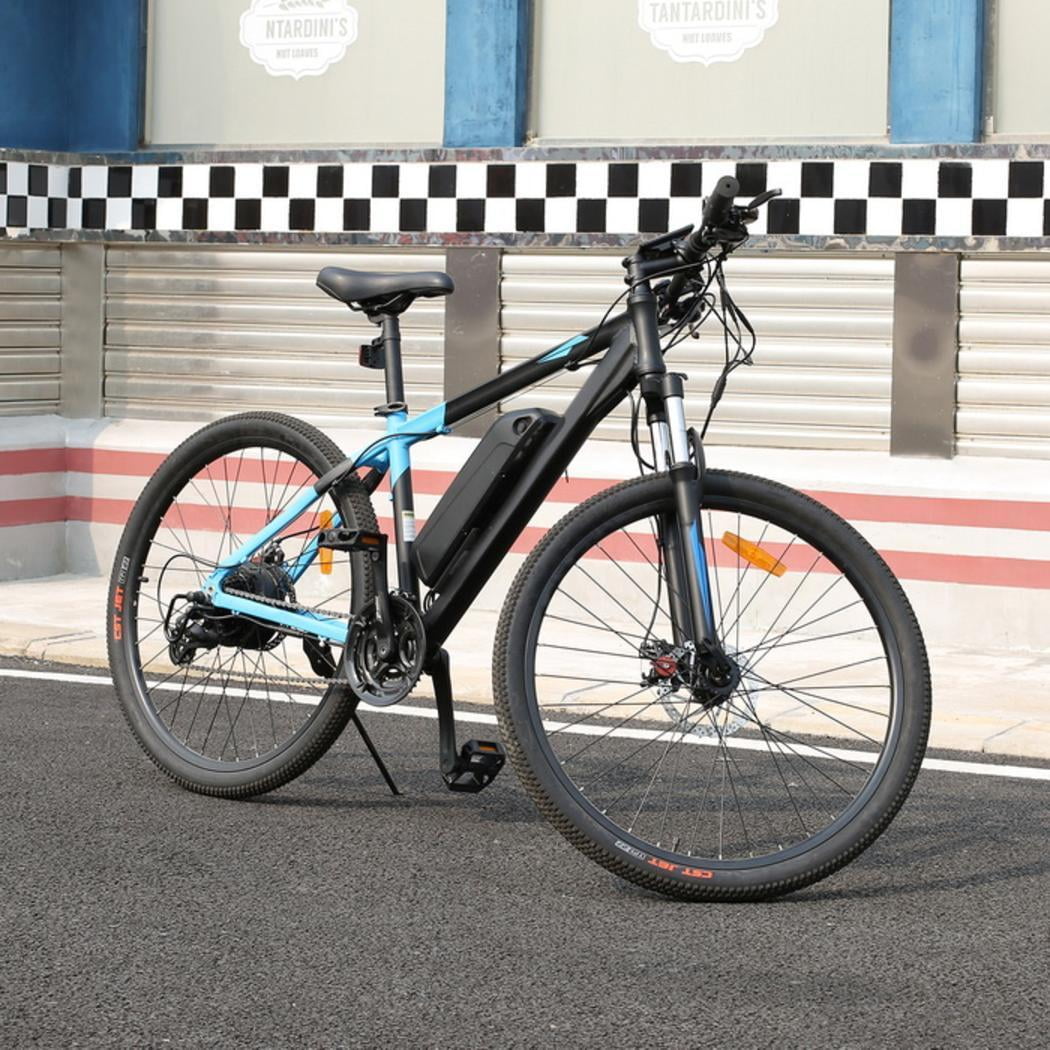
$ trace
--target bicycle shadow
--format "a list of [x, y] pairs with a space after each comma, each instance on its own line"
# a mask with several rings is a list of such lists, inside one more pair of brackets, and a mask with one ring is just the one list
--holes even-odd
[[[781, 898], [756, 903], [760, 907], [800, 907], [847, 902], [915, 897], [982, 889], [1007, 883], [1043, 878], [1050, 874], [1050, 841], [1041, 845], [1029, 832], [1025, 846], [1035, 854], [1032, 860], [1003, 864], [996, 858], [1002, 851], [996, 827], [984, 828], [957, 818], [931, 823], [920, 812], [912, 815], [912, 823], [893, 825], [879, 842], [831, 877], [830, 881], [803, 888]], [[972, 855], [974, 844], [982, 841], [988, 844], [987, 861], [975, 868], [970, 860], [966, 869], [933, 875], [926, 871], [931, 862], [961, 866], [963, 857]], [[626, 898], [667, 902], [661, 894], [617, 879], [619, 893]], [[725, 906], [754, 909], [756, 902], [725, 902]], [[852, 878], [855, 883], [843, 884]]]

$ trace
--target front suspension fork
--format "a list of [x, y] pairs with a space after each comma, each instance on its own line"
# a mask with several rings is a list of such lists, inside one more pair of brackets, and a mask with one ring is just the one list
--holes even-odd
[[697, 444], [695, 461], [685, 418], [683, 376], [675, 372], [660, 376], [659, 406], [649, 420], [657, 469], [667, 469], [672, 483], [675, 503], [675, 515], [666, 515], [660, 524], [660, 539], [665, 551], [670, 603], [676, 644], [691, 640], [698, 648], [720, 650], [714, 614], [707, 557], [700, 513], [703, 478], [702, 452]]

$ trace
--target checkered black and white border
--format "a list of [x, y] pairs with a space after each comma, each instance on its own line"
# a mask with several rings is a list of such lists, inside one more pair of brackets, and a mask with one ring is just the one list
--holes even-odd
[[518, 160], [507, 162], [288, 163], [68, 165], [0, 161], [0, 226], [15, 234], [44, 230], [367, 233], [380, 234], [616, 234], [658, 233], [697, 221], [703, 198], [723, 175], [736, 175], [745, 199], [775, 185], [785, 191], [762, 214], [752, 233], [801, 236], [976, 237], [1042, 238], [1050, 235], [1050, 190], [1043, 160], [910, 158], [898, 160], [860, 159], [738, 161], [728, 160]]

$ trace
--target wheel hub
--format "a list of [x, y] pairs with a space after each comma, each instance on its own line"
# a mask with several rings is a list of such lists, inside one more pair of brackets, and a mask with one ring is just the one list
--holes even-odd
[[[200, 650], [211, 650], [221, 646], [263, 651], [273, 648], [282, 636], [280, 630], [247, 617], [215, 609], [202, 592], [174, 596], [170, 604], [165, 625], [171, 660], [178, 665], [189, 665]], [[296, 598], [292, 581], [283, 565], [283, 557], [242, 564], [225, 579], [224, 588], [274, 603], [295, 602]], [[180, 599], [187, 603], [176, 618], [172, 616]]]
[[[747, 720], [737, 708], [726, 705], [745, 686], [740, 665], [732, 654], [709, 647], [696, 648], [691, 642], [676, 647], [661, 639], [643, 643], [639, 651], [640, 658], [649, 662], [649, 669], [642, 677], [642, 685], [655, 687], [665, 712], [688, 733], [702, 737], [735, 733]], [[724, 715], [708, 714], [721, 707], [727, 707]]]

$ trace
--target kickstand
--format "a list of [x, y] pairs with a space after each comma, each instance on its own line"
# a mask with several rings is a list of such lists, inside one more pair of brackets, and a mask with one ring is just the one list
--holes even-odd
[[355, 709], [350, 718], [365, 744], [371, 756], [387, 784], [392, 794], [396, 796], [402, 795], [374, 745]]

